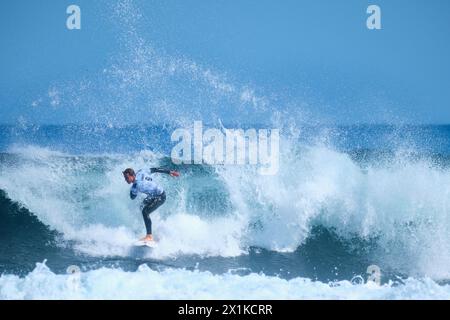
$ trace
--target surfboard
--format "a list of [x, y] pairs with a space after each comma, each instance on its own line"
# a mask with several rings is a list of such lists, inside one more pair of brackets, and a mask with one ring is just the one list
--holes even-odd
[[133, 245], [142, 247], [145, 246], [150, 248], [154, 248], [157, 247], [157, 243], [154, 241], [146, 241], [140, 240], [136, 242], [135, 243], [135, 244]]

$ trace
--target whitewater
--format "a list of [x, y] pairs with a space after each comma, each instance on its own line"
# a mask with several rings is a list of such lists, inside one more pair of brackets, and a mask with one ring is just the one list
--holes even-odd
[[[139, 22], [142, 16], [132, 1], [117, 1], [111, 20], [120, 26], [117, 36], [120, 48], [102, 68], [79, 79], [56, 81], [32, 103], [39, 116], [50, 121], [61, 115], [86, 115], [89, 121], [76, 124], [42, 125], [21, 117], [16, 124], [0, 126], [0, 299], [450, 299], [450, 126], [413, 126], [402, 123], [341, 126], [323, 123], [303, 110], [301, 103], [258, 88], [179, 55], [169, 55], [141, 35]], [[259, 175], [257, 167], [250, 165], [175, 165], [169, 155], [174, 144], [169, 139], [176, 128], [191, 129], [194, 121], [201, 121], [211, 128], [280, 128], [280, 157], [278, 174], [270, 176]], [[122, 170], [129, 168], [162, 167], [174, 169], [182, 173], [179, 179], [161, 175], [157, 179], [167, 192], [167, 202], [151, 215], [158, 244], [156, 249], [137, 248], [132, 245], [145, 232], [138, 201], [129, 200], [129, 186], [123, 181]], [[368, 280], [367, 268], [374, 265], [381, 269], [380, 285]], [[80, 269], [79, 273], [67, 274], [72, 265]]]

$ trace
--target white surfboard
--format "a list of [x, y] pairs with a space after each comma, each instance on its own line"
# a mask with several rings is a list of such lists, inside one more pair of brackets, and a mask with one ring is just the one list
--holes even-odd
[[135, 246], [146, 246], [152, 248], [153, 248], [157, 247], [157, 243], [154, 241], [146, 241], [140, 240], [136, 242], [135, 241]]

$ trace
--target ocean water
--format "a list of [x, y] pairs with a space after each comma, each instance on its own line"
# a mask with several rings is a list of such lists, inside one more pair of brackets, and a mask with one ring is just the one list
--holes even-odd
[[[115, 52], [97, 69], [80, 71], [77, 75], [60, 75], [48, 84], [31, 79], [47, 89], [35, 97], [31, 93], [19, 101], [29, 99], [28, 114], [17, 114], [17, 121], [10, 125], [0, 125], [0, 299], [364, 299], [450, 299], [450, 126], [410, 125], [393, 115], [382, 124], [335, 126], [332, 115], [324, 117], [310, 113], [326, 88], [308, 86], [300, 98], [289, 92], [274, 92], [240, 79], [217, 66], [194, 60], [182, 52], [172, 53], [146, 33], [145, 21], [147, 12], [139, 6], [143, 1], [119, 0], [97, 3], [108, 10], [96, 18], [104, 29], [114, 30]], [[191, 128], [195, 120], [215, 128], [271, 128], [280, 130], [280, 166], [277, 175], [262, 177], [254, 166], [174, 165], [169, 157], [173, 145], [169, 137], [175, 128]], [[129, 200], [129, 188], [120, 173], [127, 167], [141, 168], [152, 166], [174, 168], [182, 173], [178, 179], [162, 175], [157, 179], [167, 192], [167, 202], [152, 214], [154, 233], [160, 245], [152, 250], [131, 245], [145, 232], [138, 201]], [[376, 265], [380, 271], [380, 285], [369, 280], [368, 267]], [[0, 101], [0, 111], [16, 107]], [[81, 271], [69, 275], [68, 269]]]
[[[342, 299], [450, 299], [450, 126], [405, 126], [369, 126], [307, 127], [294, 137], [281, 134], [279, 173], [273, 176], [259, 176], [253, 166], [174, 165], [167, 155], [172, 145], [168, 127], [126, 127], [64, 126], [0, 127], [0, 299], [74, 298], [151, 299], [302, 299], [307, 298]], [[160, 240], [157, 249], [133, 247], [132, 243], [145, 232], [138, 201], [131, 201], [128, 196], [129, 186], [123, 181], [121, 170], [130, 167], [162, 166], [177, 169], [183, 175], [178, 179], [161, 176], [159, 182], [165, 187], [168, 197], [166, 204], [152, 214], [155, 236]], [[381, 285], [368, 281], [367, 267], [375, 264], [381, 269]], [[80, 268], [75, 288], [67, 269], [72, 264]]]

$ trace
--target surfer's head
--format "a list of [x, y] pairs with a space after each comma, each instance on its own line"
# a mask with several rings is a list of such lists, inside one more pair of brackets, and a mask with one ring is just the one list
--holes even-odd
[[134, 170], [132, 168], [128, 168], [122, 172], [125, 179], [128, 184], [130, 184], [134, 182], [136, 176]]

